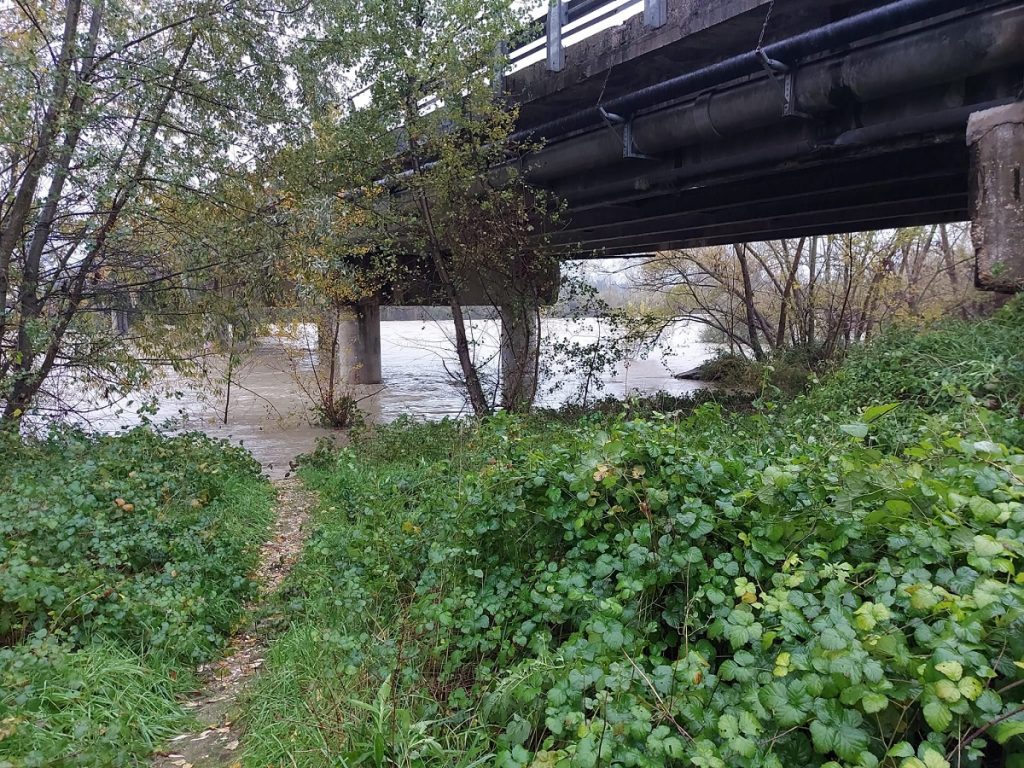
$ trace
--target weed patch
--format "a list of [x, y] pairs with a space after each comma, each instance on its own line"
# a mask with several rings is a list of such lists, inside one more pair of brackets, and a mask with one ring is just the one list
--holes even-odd
[[248, 576], [270, 519], [271, 493], [256, 464], [244, 451], [195, 435], [167, 439], [141, 429], [116, 437], [92, 437], [74, 432], [56, 433], [47, 441], [24, 443], [6, 437], [0, 480], [0, 638], [0, 765], [29, 766], [68, 764], [101, 766], [131, 764], [188, 722], [175, 697], [188, 688], [193, 666], [216, 653], [235, 624], [243, 602], [255, 589]]
[[450, 423], [385, 427], [336, 453], [320, 452], [303, 472], [325, 499], [314, 534], [281, 599], [292, 625], [273, 650], [248, 708], [247, 759], [250, 765], [499, 766], [506, 768], [626, 766], [908, 768], [1021, 764], [1024, 724], [1024, 457], [1019, 303], [991, 321], [944, 326], [920, 336], [883, 340], [855, 356], [833, 379], [809, 395], [782, 406], [762, 401], [751, 414], [727, 413], [711, 402], [685, 413], [550, 420], [499, 415], [479, 425]]

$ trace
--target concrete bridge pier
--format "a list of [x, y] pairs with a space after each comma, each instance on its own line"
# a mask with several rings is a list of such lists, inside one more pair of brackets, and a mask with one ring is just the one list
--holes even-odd
[[541, 331], [539, 305], [535, 302], [523, 301], [503, 304], [498, 307], [501, 324], [500, 345], [500, 364], [502, 404], [508, 410], [519, 410], [530, 405], [533, 401], [537, 388]]
[[972, 220], [972, 234], [976, 255], [976, 282], [979, 288], [1007, 292], [1024, 291], [1024, 102], [1018, 102], [974, 113], [968, 121], [967, 137], [971, 158], [970, 201]]
[[[380, 302], [377, 296], [360, 301], [341, 314], [337, 320], [337, 339], [333, 359], [338, 380], [350, 385], [380, 384], [382, 380], [380, 314]], [[318, 324], [318, 339], [322, 357], [330, 358], [331, 344], [334, 335], [333, 318], [327, 317]]]
[[534, 254], [519, 254], [512, 259], [507, 271], [493, 279], [494, 285], [499, 287], [496, 304], [501, 322], [500, 343], [500, 365], [502, 406], [510, 410], [519, 410], [532, 405], [537, 389], [541, 331], [540, 306], [545, 303], [551, 304], [557, 296], [560, 270], [557, 262]]

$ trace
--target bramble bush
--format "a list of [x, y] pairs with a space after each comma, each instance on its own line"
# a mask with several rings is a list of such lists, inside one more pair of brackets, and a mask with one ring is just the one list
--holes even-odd
[[142, 428], [117, 436], [90, 436], [70, 430], [53, 433], [47, 440], [25, 442], [12, 435], [0, 436], [0, 653], [0, 766], [75, 765], [125, 765], [150, 753], [167, 736], [189, 723], [174, 696], [189, 688], [195, 663], [213, 656], [230, 633], [255, 585], [248, 578], [270, 519], [271, 494], [258, 465], [245, 451], [198, 435], [164, 438]]
[[1024, 312], [1019, 301], [988, 322], [950, 325], [920, 336], [889, 337], [856, 355], [846, 369], [806, 398], [739, 416], [707, 403], [688, 414], [564, 421], [499, 415], [478, 426], [454, 422], [384, 428], [337, 453], [319, 452], [304, 474], [324, 495], [317, 527], [281, 598], [292, 625], [275, 646], [248, 705], [247, 762], [252, 765], [497, 766], [696, 766], [700, 768], [800, 766], [932, 768], [1024, 764], [1024, 575], [1024, 453], [1022, 435]]

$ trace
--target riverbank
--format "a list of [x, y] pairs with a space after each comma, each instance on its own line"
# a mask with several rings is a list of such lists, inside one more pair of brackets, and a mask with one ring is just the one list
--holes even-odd
[[1022, 752], [1024, 657], [1024, 588], [1017, 577], [1024, 554], [1024, 311], [1019, 302], [990, 321], [947, 324], [920, 336], [891, 334], [852, 356], [826, 384], [790, 404], [761, 403], [752, 414], [729, 412], [710, 402], [686, 413], [587, 414], [571, 419], [498, 416], [483, 423], [398, 424], [378, 428], [341, 452], [321, 451], [306, 463], [302, 476], [324, 499], [308, 547], [280, 596], [292, 624], [270, 650], [265, 671], [248, 702], [243, 745], [246, 765], [322, 766], [365, 759], [376, 765], [465, 766], [901, 766], [997, 765]]
[[[1014, 762], [1024, 753], [1024, 583], [1024, 304], [1019, 300], [989, 321], [942, 324], [924, 334], [893, 333], [852, 354], [826, 382], [793, 401], [756, 400], [713, 392], [527, 415], [420, 423], [407, 419], [361, 431], [346, 449], [320, 448], [301, 466], [302, 481], [320, 497], [308, 524], [288, 527], [309, 536], [296, 560], [296, 538], [283, 554], [291, 570], [258, 611], [274, 632], [242, 620], [257, 598], [258, 564], [275, 560], [273, 490], [245, 451], [198, 435], [164, 438], [141, 429], [113, 438], [58, 432], [49, 441], [0, 445], [0, 767], [144, 765], [158, 750], [171, 765], [193, 762], [174, 736], [192, 732], [197, 755], [219, 766], [517, 766], [778, 766], [938, 768]], [[250, 684], [228, 690], [232, 714], [203, 731], [186, 705], [220, 698], [217, 669]], [[242, 654], [223, 656], [232, 636]]]

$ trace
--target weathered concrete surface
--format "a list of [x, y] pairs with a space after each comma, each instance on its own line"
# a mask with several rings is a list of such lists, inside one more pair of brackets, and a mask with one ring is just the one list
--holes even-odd
[[510, 270], [499, 282], [504, 283], [502, 293], [507, 297], [499, 307], [501, 323], [500, 354], [502, 404], [506, 409], [517, 410], [532, 405], [537, 391], [541, 329], [539, 309], [547, 271], [545, 267], [556, 263], [550, 260], [520, 255], [513, 259]]
[[645, 27], [642, 12], [620, 25], [606, 29], [565, 48], [565, 66], [561, 72], [549, 72], [545, 60], [506, 76], [506, 90], [520, 106], [520, 125], [530, 125], [656, 83], [671, 77], [755, 48], [763, 30], [765, 45], [870, 8], [885, 4], [886, 0], [775, 0], [769, 17], [770, 0], [667, 0], [667, 23], [655, 29]]
[[502, 399], [503, 406], [512, 410], [528, 407], [532, 404], [537, 391], [541, 332], [541, 322], [537, 305], [518, 304], [499, 307], [501, 323], [500, 356]]
[[339, 371], [350, 385], [378, 384], [382, 382], [382, 365], [380, 319], [380, 299], [373, 298], [359, 302], [353, 309], [351, 319], [342, 321], [338, 336], [338, 347], [336, 359], [339, 367]]
[[[496, 306], [518, 301], [522, 290], [516, 279], [510, 279], [514, 272], [515, 266], [496, 262], [488, 269], [480, 267], [460, 274], [458, 288], [459, 300], [463, 306]], [[390, 306], [423, 306], [448, 305], [448, 299], [429, 260], [411, 258], [401, 265], [406, 269], [401, 282], [385, 287], [383, 303]], [[554, 260], [544, 259], [530, 267], [532, 296], [540, 306], [554, 305], [558, 298], [561, 277], [559, 263]]]
[[1007, 292], [1024, 291], [1024, 159], [1024, 101], [972, 114], [968, 124], [967, 142], [971, 152], [970, 200], [972, 219], [972, 237], [976, 253], [976, 282], [979, 288]]

